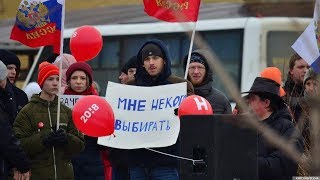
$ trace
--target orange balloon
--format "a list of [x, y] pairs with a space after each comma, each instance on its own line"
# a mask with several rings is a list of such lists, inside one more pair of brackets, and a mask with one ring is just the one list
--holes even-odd
[[113, 111], [111, 107], [108, 102], [104, 99], [98, 96], [93, 95], [89, 95], [81, 98], [74, 106], [72, 111], [72, 115], [74, 123], [77, 129], [89, 136], [95, 137], [106, 136], [113, 134], [114, 130], [114, 124], [115, 120]]
[[213, 110], [210, 103], [204, 98], [200, 96], [196, 95], [193, 95], [189, 96], [182, 101], [178, 109], [178, 114], [179, 118], [184, 115], [211, 115], [213, 114]]
[[70, 38], [70, 49], [72, 54], [78, 62], [79, 61], [87, 61], [91, 60], [97, 56], [100, 52], [102, 48], [103, 44], [103, 40], [101, 34], [95, 27], [89, 26], [83, 26], [78, 28], [77, 28]]

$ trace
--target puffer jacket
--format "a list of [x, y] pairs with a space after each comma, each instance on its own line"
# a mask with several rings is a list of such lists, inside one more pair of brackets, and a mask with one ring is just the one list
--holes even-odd
[[[39, 95], [33, 95], [30, 101], [19, 113], [14, 123], [14, 131], [17, 138], [20, 139], [23, 148], [30, 158], [32, 163], [31, 168], [32, 174], [31, 179], [73, 179], [73, 168], [71, 162], [71, 158], [83, 150], [84, 146], [84, 141], [83, 136], [75, 127], [72, 120], [71, 110], [67, 107], [61, 104], [60, 119], [60, 128], [64, 128], [67, 133], [67, 143], [61, 147], [47, 147], [43, 145], [42, 140], [48, 134], [55, 129], [56, 125], [57, 113], [58, 99], [57, 97], [51, 102], [41, 99]], [[42, 128], [40, 124], [44, 124]]]

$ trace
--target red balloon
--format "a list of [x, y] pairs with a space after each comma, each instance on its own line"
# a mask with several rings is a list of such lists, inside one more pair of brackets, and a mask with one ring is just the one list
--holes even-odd
[[80, 98], [74, 106], [72, 112], [73, 119], [74, 123], [78, 130], [89, 136], [96, 137], [105, 136], [113, 134], [114, 130], [114, 114], [112, 109], [108, 102], [104, 99], [98, 96], [91, 95]]
[[189, 96], [182, 101], [178, 109], [178, 114], [179, 118], [184, 115], [211, 115], [213, 114], [213, 110], [209, 102], [204, 98], [200, 96], [196, 95], [193, 95]]
[[70, 49], [72, 54], [78, 62], [79, 61], [88, 61], [96, 57], [102, 49], [103, 41], [101, 34], [97, 29], [91, 26], [82, 26], [78, 28], [77, 28], [70, 38]]

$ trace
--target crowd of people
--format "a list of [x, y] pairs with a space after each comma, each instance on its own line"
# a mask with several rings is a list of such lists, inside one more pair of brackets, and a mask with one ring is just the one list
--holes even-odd
[[[58, 93], [69, 95], [100, 95], [99, 85], [94, 81], [92, 68], [86, 62], [77, 62], [72, 55], [63, 54], [52, 64], [46, 61], [39, 64], [37, 82], [32, 82], [25, 88], [25, 92], [14, 85], [19, 75], [20, 61], [15, 54], [6, 50], [0, 50], [0, 138], [0, 179], [72, 179], [81, 180], [85, 179], [106, 180], [145, 180], [149, 179], [166, 180], [179, 180], [179, 161], [175, 158], [144, 149], [125, 150], [105, 147], [97, 144], [97, 138], [87, 136], [78, 131], [73, 123], [71, 109], [61, 103], [60, 120], [59, 125], [55, 120], [57, 119]], [[119, 82], [128, 85], [150, 87], [183, 82], [187, 82], [187, 95], [198, 95], [204, 97], [211, 105], [215, 114], [231, 114], [254, 113], [259, 122], [271, 128], [286, 139], [293, 141], [298, 152], [310, 159], [310, 151], [312, 144], [310, 137], [310, 112], [312, 108], [309, 100], [319, 95], [319, 77], [297, 53], [290, 58], [288, 77], [282, 89], [281, 71], [275, 67], [268, 67], [261, 72], [261, 76], [257, 77], [244, 97], [249, 107], [249, 111], [238, 106], [232, 111], [230, 103], [225, 94], [214, 87], [212, 66], [210, 67], [209, 51], [202, 49], [194, 50], [191, 54], [187, 79], [180, 78], [172, 74], [169, 50], [162, 40], [151, 40], [145, 42], [137, 53], [131, 57], [121, 69]], [[281, 151], [271, 145], [259, 134], [258, 139], [258, 150], [257, 154], [259, 179], [266, 179], [288, 180], [297, 175], [310, 175], [311, 171], [305, 166], [289, 158]], [[168, 147], [155, 148], [155, 150], [179, 156], [179, 139], [176, 144]], [[188, 57], [186, 56], [182, 61], [186, 71]], [[62, 77], [59, 77], [59, 71], [60, 63], [62, 63]], [[62, 87], [59, 87], [59, 78], [62, 78]], [[300, 132], [297, 136], [296, 129]]]

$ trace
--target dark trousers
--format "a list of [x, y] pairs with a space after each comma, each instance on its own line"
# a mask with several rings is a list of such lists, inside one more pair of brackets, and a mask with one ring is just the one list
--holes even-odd
[[112, 167], [112, 180], [129, 180], [128, 168], [126, 167], [120, 166], [122, 167]]
[[161, 167], [149, 168], [135, 167], [129, 169], [130, 179], [131, 180], [179, 180], [178, 170], [176, 168], [170, 167]]

